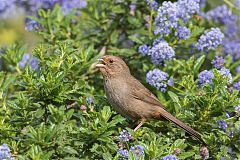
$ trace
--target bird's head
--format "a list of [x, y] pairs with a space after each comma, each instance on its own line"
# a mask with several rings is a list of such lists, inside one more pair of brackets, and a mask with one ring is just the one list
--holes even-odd
[[97, 60], [101, 61], [101, 63], [97, 64], [96, 67], [99, 68], [104, 77], [110, 77], [120, 75], [130, 74], [129, 68], [128, 67], [124, 61], [120, 58], [116, 56], [108, 55], [107, 55]]

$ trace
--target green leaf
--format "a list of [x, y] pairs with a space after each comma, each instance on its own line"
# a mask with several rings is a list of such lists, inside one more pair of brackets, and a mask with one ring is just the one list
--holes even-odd
[[206, 56], [204, 55], [203, 55], [197, 59], [194, 66], [193, 70], [195, 74], [198, 73], [198, 72], [204, 61]]
[[79, 155], [78, 154], [78, 152], [70, 146], [66, 146], [65, 148], [64, 146], [64, 150], [63, 148], [64, 152], [71, 154]]
[[235, 128], [239, 131], [240, 131], [240, 121], [237, 121], [235, 124]]
[[138, 38], [135, 34], [128, 37], [128, 38], [132, 40], [134, 42], [138, 43], [139, 44], [143, 44], [143, 43], [139, 38], [139, 36]]
[[168, 91], [168, 95], [171, 97], [172, 101], [178, 105], [180, 107], [181, 107], [178, 96], [174, 93], [172, 91]]
[[177, 156], [178, 159], [185, 159], [194, 155], [196, 153], [192, 152], [184, 152]]

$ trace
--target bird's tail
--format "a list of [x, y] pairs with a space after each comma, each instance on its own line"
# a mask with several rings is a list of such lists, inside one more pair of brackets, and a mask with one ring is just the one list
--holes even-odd
[[168, 120], [172, 122], [178, 126], [183, 129], [197, 139], [203, 142], [204, 142], [201, 137], [201, 134], [190, 127], [178, 119], [162, 108], [161, 107], [160, 116], [163, 117]]

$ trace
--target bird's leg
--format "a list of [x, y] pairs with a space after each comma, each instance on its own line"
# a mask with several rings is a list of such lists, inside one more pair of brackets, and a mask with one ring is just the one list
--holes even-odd
[[141, 121], [140, 122], [134, 130], [134, 133], [136, 131], [142, 126], [146, 119], [145, 118], [141, 118]]

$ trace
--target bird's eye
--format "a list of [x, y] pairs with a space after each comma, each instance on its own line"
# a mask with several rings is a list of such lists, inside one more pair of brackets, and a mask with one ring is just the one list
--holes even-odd
[[113, 60], [111, 59], [108, 61], [111, 63], [113, 63]]

